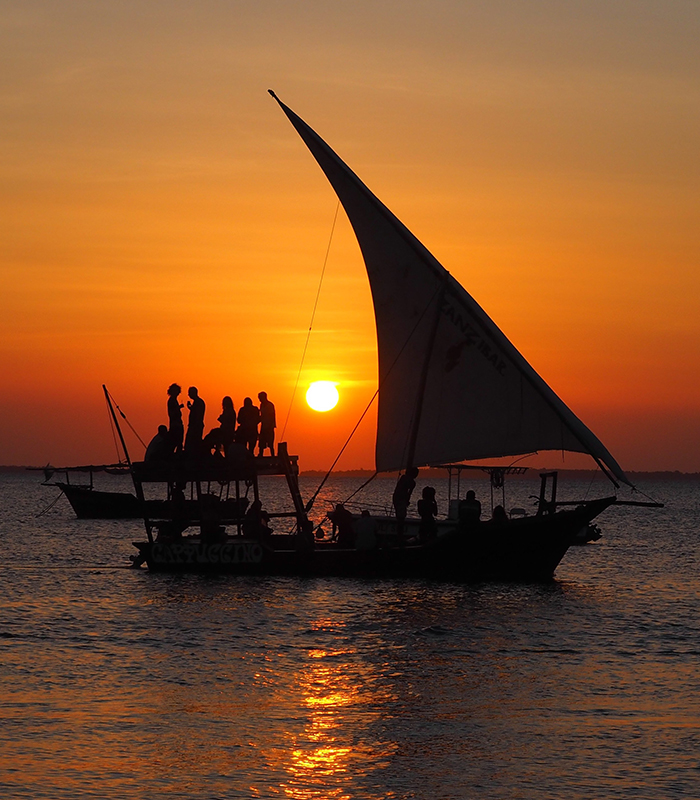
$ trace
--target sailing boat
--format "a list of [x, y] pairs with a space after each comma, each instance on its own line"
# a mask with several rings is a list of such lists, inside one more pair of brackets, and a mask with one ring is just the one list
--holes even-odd
[[618, 481], [631, 485], [624, 472], [598, 438], [585, 426], [542, 379], [471, 296], [397, 218], [376, 197], [316, 133], [272, 93], [325, 174], [346, 211], [360, 245], [370, 281], [376, 319], [380, 378], [376, 466], [380, 472], [423, 466], [533, 453], [542, 450], [558, 450], [591, 454], [601, 468]]
[[[270, 90], [332, 185], [355, 231], [369, 276], [376, 320], [379, 364], [379, 401], [375, 469], [384, 472], [556, 450], [590, 454], [615, 486], [632, 485], [615, 459], [598, 439], [541, 378], [473, 298], [316, 133]], [[256, 542], [248, 541], [239, 520], [227, 520], [238, 527], [237, 546], [222, 563], [214, 550], [205, 552], [206, 538], [203, 526], [199, 540], [168, 542], [173, 527], [146, 520], [149, 543], [140, 543], [141, 557], [151, 569], [218, 570], [255, 573], [413, 575], [458, 579], [549, 579], [576, 535], [606, 508], [619, 502], [614, 494], [564, 509], [554, 495], [545, 501], [544, 480], [537, 514], [464, 527], [455, 520], [440, 520], [440, 535], [428, 542], [406, 541], [394, 518], [374, 518], [384, 544], [372, 551], [359, 551], [330, 542], [316, 542], [298, 489], [296, 461], [281, 444], [278, 458], [254, 459], [238, 465], [193, 465], [166, 469], [135, 463], [133, 472], [138, 496], [143, 497], [141, 482], [167, 480], [170, 486], [191, 482], [199, 494], [201, 480], [234, 480], [237, 492], [240, 480], [253, 481], [257, 500], [257, 473], [286, 474], [295, 507], [297, 530], [296, 537], [272, 537]], [[225, 538], [220, 518], [212, 529]], [[153, 540], [154, 528], [166, 534]]]

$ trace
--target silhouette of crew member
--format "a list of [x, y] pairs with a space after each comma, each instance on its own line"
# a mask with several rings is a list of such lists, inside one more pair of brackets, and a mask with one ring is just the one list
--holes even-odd
[[435, 497], [436, 491], [433, 487], [427, 486], [422, 489], [422, 497], [417, 503], [417, 509], [421, 520], [419, 528], [419, 537], [422, 543], [437, 538], [437, 523], [435, 517], [438, 512], [437, 503]]
[[262, 504], [260, 500], [254, 500], [250, 507], [245, 514], [242, 523], [242, 531], [244, 536], [255, 538], [259, 540], [265, 540], [274, 532], [269, 526], [270, 517], [268, 513], [262, 509]]
[[225, 456], [228, 452], [229, 446], [234, 442], [236, 422], [236, 414], [231, 396], [225, 396], [222, 400], [222, 413], [218, 416], [219, 427], [211, 430], [204, 439], [205, 448], [209, 451], [212, 447], [216, 447], [218, 451], [222, 446]]
[[410, 467], [406, 471], [398, 480], [393, 494], [392, 501], [397, 521], [397, 531], [400, 537], [403, 534], [404, 523], [410, 503], [412, 493], [416, 485], [415, 480], [419, 473], [418, 469], [414, 467]]
[[160, 425], [156, 434], [152, 439], [147, 447], [144, 458], [144, 461], [150, 462], [164, 460], [172, 455], [174, 448], [172, 439], [167, 426]]
[[493, 508], [492, 517], [492, 522], [497, 525], [502, 525], [508, 522], [508, 518], [507, 513], [502, 505], [497, 505]]
[[479, 523], [481, 514], [481, 503], [476, 499], [474, 490], [468, 490], [465, 497], [459, 504], [458, 508], [459, 528], [464, 529], [476, 526]]
[[341, 504], [337, 504], [334, 511], [330, 512], [328, 516], [333, 525], [333, 538], [337, 535], [337, 541], [340, 547], [346, 548], [350, 548], [354, 547], [355, 535], [353, 524], [354, 519], [352, 513]]
[[183, 448], [184, 426], [182, 420], [182, 412], [183, 404], [179, 402], [179, 396], [181, 392], [181, 388], [178, 384], [172, 383], [167, 391], [168, 397], [167, 406], [167, 410], [169, 422], [169, 434], [171, 438], [175, 452], [180, 453]]
[[236, 437], [236, 441], [244, 444], [250, 453], [254, 453], [255, 448], [258, 438], [258, 425], [260, 421], [260, 411], [257, 406], [254, 406], [251, 397], [246, 397], [243, 404], [238, 413], [238, 428]]
[[191, 386], [188, 390], [188, 397], [191, 399], [186, 403], [189, 410], [188, 424], [184, 447], [185, 453], [191, 456], [198, 456], [202, 451], [202, 439], [204, 428], [205, 402], [199, 397], [197, 387]]
[[262, 391], [257, 395], [260, 402], [260, 421], [259, 444], [259, 456], [263, 456], [266, 449], [269, 448], [272, 456], [274, 456], [274, 443], [276, 423], [275, 410], [274, 404], [268, 400], [266, 392]]

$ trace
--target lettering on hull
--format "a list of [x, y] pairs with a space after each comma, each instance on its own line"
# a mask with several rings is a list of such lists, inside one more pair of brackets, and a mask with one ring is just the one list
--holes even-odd
[[221, 543], [208, 544], [184, 542], [180, 543], [153, 543], [151, 558], [155, 565], [189, 564], [212, 565], [255, 564], [261, 563], [263, 556], [263, 549], [259, 543], [255, 542]]

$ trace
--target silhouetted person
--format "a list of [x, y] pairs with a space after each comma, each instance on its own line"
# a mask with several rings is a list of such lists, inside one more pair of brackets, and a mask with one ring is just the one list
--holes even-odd
[[340, 546], [344, 548], [349, 548], [354, 547], [355, 533], [353, 525], [353, 515], [341, 504], [337, 504], [334, 511], [330, 512], [328, 516], [333, 525], [333, 536], [335, 537], [337, 532], [337, 541]]
[[216, 448], [218, 453], [220, 447], [223, 447], [224, 454], [227, 454], [230, 446], [234, 442], [236, 422], [236, 414], [231, 396], [225, 396], [222, 401], [222, 413], [218, 416], [219, 427], [211, 430], [204, 439], [204, 443], [205, 449], [209, 452], [213, 446]]
[[476, 499], [474, 490], [468, 490], [465, 497], [459, 504], [458, 509], [459, 527], [464, 530], [477, 526], [479, 524], [481, 513], [481, 503]]
[[260, 412], [258, 407], [254, 406], [251, 397], [246, 397], [243, 404], [238, 413], [238, 428], [236, 437], [236, 441], [241, 442], [245, 445], [249, 452], [254, 453], [255, 447], [258, 437], [258, 425], [260, 421]]
[[202, 439], [204, 428], [205, 402], [199, 397], [197, 387], [191, 386], [188, 390], [188, 400], [187, 405], [189, 412], [188, 424], [184, 448], [186, 453], [191, 456], [197, 456], [201, 454], [202, 450]]
[[242, 531], [245, 536], [261, 540], [268, 538], [273, 532], [268, 524], [270, 519], [269, 515], [262, 508], [261, 500], [254, 500], [250, 507], [245, 514], [242, 523]]
[[508, 518], [507, 513], [502, 505], [498, 505], [494, 507], [492, 514], [492, 520], [495, 524], [500, 525], [504, 524], [508, 522]]
[[222, 412], [218, 419], [220, 426], [222, 441], [223, 446], [233, 443], [235, 433], [236, 421], [236, 414], [231, 396], [225, 396], [222, 400]]
[[421, 520], [419, 528], [419, 537], [422, 543], [437, 538], [437, 523], [435, 517], [438, 512], [437, 503], [435, 497], [436, 491], [433, 487], [425, 486], [422, 491], [422, 496], [417, 505], [417, 509]]
[[165, 460], [172, 455], [174, 448], [172, 439], [167, 426], [160, 425], [157, 432], [148, 445], [145, 453], [144, 460], [148, 462]]
[[403, 536], [404, 523], [410, 503], [412, 493], [415, 487], [415, 480], [419, 473], [418, 469], [414, 467], [410, 467], [406, 471], [398, 480], [393, 494], [392, 501], [395, 511], [397, 522], [397, 532], [400, 538]]
[[263, 456], [266, 449], [269, 448], [272, 456], [274, 456], [274, 443], [276, 423], [275, 411], [275, 407], [273, 403], [267, 399], [267, 393], [263, 391], [258, 394], [258, 398], [260, 402], [260, 421], [259, 444], [259, 456]]
[[173, 443], [174, 450], [178, 453], [182, 452], [183, 447], [184, 427], [182, 420], [182, 412], [183, 404], [179, 402], [179, 396], [181, 392], [181, 388], [178, 384], [172, 383], [167, 391], [168, 397], [167, 408], [169, 423], [169, 434]]

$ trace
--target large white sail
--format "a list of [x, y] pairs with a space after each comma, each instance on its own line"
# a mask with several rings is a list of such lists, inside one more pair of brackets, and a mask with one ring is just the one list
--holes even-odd
[[393, 214], [372, 193], [323, 140], [305, 122], [275, 97], [329, 180], [344, 207], [359, 242], [369, 276], [376, 317], [380, 381], [376, 461], [378, 471], [554, 450], [588, 453], [621, 481], [630, 484], [623, 471], [602, 443], [551, 390], [472, 297]]

